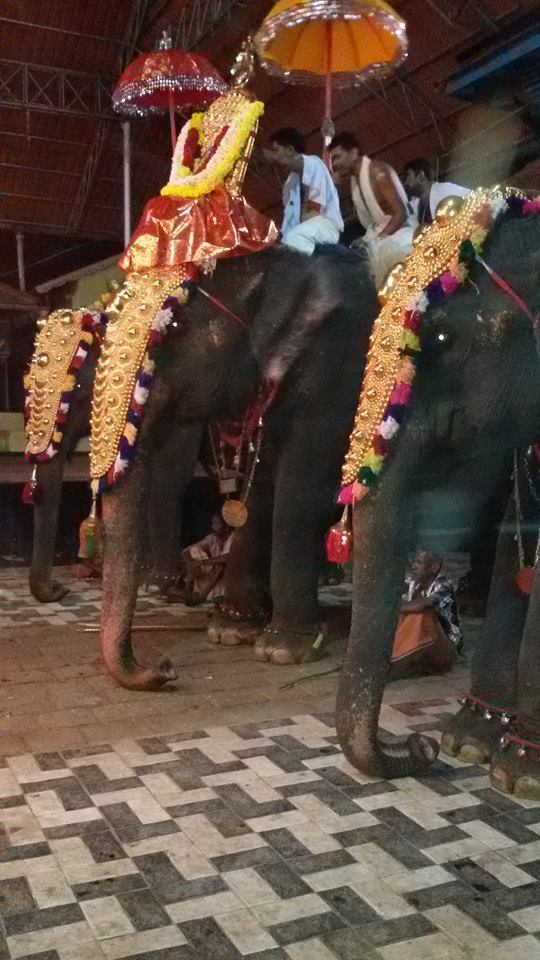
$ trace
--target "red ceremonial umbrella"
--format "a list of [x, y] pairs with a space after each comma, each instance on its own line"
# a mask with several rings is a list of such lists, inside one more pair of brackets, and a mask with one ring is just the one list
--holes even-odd
[[176, 142], [174, 109], [184, 110], [188, 107], [204, 107], [227, 90], [227, 85], [211, 62], [203, 55], [172, 48], [170, 36], [164, 31], [158, 49], [139, 56], [127, 66], [117, 83], [112, 98], [114, 108], [117, 112], [132, 116], [141, 116], [158, 112], [169, 112], [173, 152]]

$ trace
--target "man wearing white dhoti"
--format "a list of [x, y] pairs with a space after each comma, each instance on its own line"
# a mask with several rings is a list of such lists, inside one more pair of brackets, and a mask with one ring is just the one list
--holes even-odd
[[437, 180], [433, 163], [428, 158], [418, 158], [408, 162], [405, 166], [403, 180], [406, 191], [411, 200], [411, 204], [419, 225], [432, 223], [435, 218], [438, 205], [449, 196], [465, 197], [470, 192], [469, 188], [450, 182]]
[[380, 285], [391, 268], [406, 257], [411, 252], [414, 227], [406, 193], [395, 170], [385, 162], [371, 159], [362, 154], [357, 138], [351, 132], [342, 132], [335, 136], [330, 146], [332, 168], [338, 178], [349, 176], [351, 180], [351, 196], [358, 219], [365, 230], [365, 235], [353, 244], [366, 250], [376, 284]]
[[264, 151], [267, 161], [290, 171], [283, 188], [284, 215], [281, 231], [281, 239], [284, 244], [305, 254], [312, 254], [316, 243], [338, 243], [340, 234], [344, 226], [336, 187], [326, 165], [317, 155], [305, 155], [305, 144], [303, 136], [294, 128], [284, 128], [275, 132], [271, 138], [271, 148]]

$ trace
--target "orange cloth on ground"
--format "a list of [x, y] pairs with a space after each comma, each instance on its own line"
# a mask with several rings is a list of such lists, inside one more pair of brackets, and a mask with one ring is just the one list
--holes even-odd
[[416, 613], [404, 613], [400, 614], [394, 642], [390, 672], [391, 679], [398, 679], [416, 675], [446, 673], [451, 669], [456, 657], [454, 645], [443, 629], [436, 614], [432, 609]]
[[436, 642], [441, 633], [445, 636], [444, 632], [436, 615], [433, 611], [428, 609], [418, 613], [401, 613], [399, 617], [392, 654], [392, 661], [400, 660]]
[[166, 195], [153, 198], [148, 202], [127, 250], [119, 261], [119, 266], [127, 272], [144, 270], [155, 267], [177, 266], [187, 263], [243, 255], [259, 251], [276, 243], [277, 231], [273, 221], [250, 206], [242, 195], [234, 195], [225, 187], [218, 187], [208, 194], [195, 198]]

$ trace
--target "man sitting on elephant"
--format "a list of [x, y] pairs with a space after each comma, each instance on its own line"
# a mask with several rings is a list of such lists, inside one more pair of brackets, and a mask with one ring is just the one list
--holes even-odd
[[345, 131], [336, 135], [329, 146], [334, 174], [341, 180], [350, 177], [351, 196], [358, 220], [365, 230], [364, 236], [353, 244], [360, 249], [364, 249], [367, 254], [376, 286], [380, 285], [391, 268], [405, 259], [412, 249], [413, 232], [416, 222], [409, 209], [408, 198], [395, 170], [384, 161], [372, 160], [361, 152], [360, 144], [353, 133]]
[[406, 581], [393, 650], [390, 675], [393, 680], [420, 674], [445, 673], [450, 670], [456, 659], [456, 653], [462, 641], [459, 615], [453, 583], [441, 574], [443, 560], [438, 554], [421, 550], [416, 552], [411, 563], [411, 575]]
[[284, 213], [281, 235], [284, 244], [303, 253], [312, 254], [317, 243], [338, 243], [340, 234], [344, 227], [337, 190], [328, 169], [319, 156], [305, 154], [305, 141], [302, 134], [294, 128], [282, 128], [271, 136], [271, 148], [264, 151], [265, 158], [271, 163], [290, 171], [283, 188], [283, 201]]

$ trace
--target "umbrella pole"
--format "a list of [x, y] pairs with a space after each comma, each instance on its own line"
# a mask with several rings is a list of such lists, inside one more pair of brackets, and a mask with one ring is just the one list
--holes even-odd
[[171, 132], [172, 150], [173, 156], [175, 150], [177, 137], [176, 132], [175, 114], [174, 107], [174, 102], [172, 90], [169, 90], [168, 95], [170, 128]]
[[123, 133], [123, 207], [124, 229], [124, 248], [128, 247], [131, 235], [131, 151], [130, 128], [129, 120], [122, 123]]
[[325, 95], [325, 114], [321, 132], [322, 132], [324, 143], [324, 160], [329, 169], [330, 167], [330, 161], [329, 146], [335, 133], [332, 117], [333, 84], [332, 65], [332, 48], [333, 44], [332, 29], [332, 20], [325, 20], [326, 36], [326, 72]]

